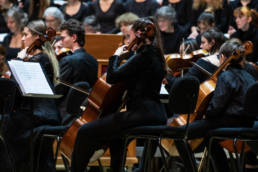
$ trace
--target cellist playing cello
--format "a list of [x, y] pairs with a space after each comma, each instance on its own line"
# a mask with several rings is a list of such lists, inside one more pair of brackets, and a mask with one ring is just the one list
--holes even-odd
[[[141, 18], [133, 23], [130, 33], [130, 42], [136, 42], [133, 40], [142, 39], [132, 46], [133, 55], [128, 58], [127, 62], [119, 66], [120, 56], [129, 51], [123, 46], [118, 48], [115, 53], [109, 60], [109, 64], [107, 74], [107, 82], [113, 84], [123, 82], [127, 90], [126, 103], [127, 111], [115, 113], [85, 124], [79, 129], [72, 156], [72, 163], [71, 168], [72, 172], [84, 172], [90, 159], [94, 152], [99, 149], [104, 145], [108, 145], [111, 153], [111, 166], [112, 172], [120, 172], [120, 167], [122, 159], [121, 157], [123, 141], [121, 139], [121, 133], [127, 129], [137, 126], [146, 125], [153, 125], [166, 124], [166, 113], [159, 99], [159, 94], [161, 83], [166, 74], [166, 65], [160, 43], [160, 34], [155, 21], [151, 18]], [[152, 31], [152, 35], [148, 33]]]
[[[213, 97], [212, 97], [207, 109], [205, 119], [192, 122], [189, 126], [189, 139], [192, 139], [204, 137], [209, 130], [221, 127], [251, 127], [254, 121], [253, 117], [243, 116], [244, 98], [246, 92], [249, 85], [255, 82], [257, 78], [255, 79], [250, 73], [246, 71], [245, 66], [245, 59], [244, 48], [239, 40], [233, 39], [224, 43], [221, 47], [219, 53], [219, 59], [221, 64], [228, 58], [233, 56], [234, 52], [239, 52], [228, 64], [225, 71], [218, 76], [216, 85]], [[215, 162], [215, 166], [218, 171], [229, 171], [229, 169], [226, 156], [222, 148], [218, 142], [213, 142], [211, 150], [211, 155]], [[181, 146], [180, 144], [176, 144], [177, 148]]]

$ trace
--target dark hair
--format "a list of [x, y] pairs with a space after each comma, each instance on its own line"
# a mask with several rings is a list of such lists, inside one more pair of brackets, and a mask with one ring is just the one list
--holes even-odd
[[101, 26], [100, 25], [98, 21], [96, 16], [95, 15], [91, 15], [86, 17], [85, 16], [83, 23], [83, 25], [91, 26], [94, 30], [99, 31], [100, 31]]
[[214, 24], [215, 24], [215, 18], [213, 14], [212, 13], [205, 12], [201, 13], [201, 14], [198, 19], [198, 21], [197, 19], [198, 24], [202, 22], [207, 24], [211, 26]]
[[77, 21], [79, 20], [74, 19], [70, 19], [66, 21], [61, 25], [60, 29], [61, 31], [66, 30], [67, 30], [68, 33], [71, 37], [74, 33], [77, 37], [77, 42], [80, 46], [84, 46], [85, 42], [85, 32], [83, 27], [82, 26], [81, 22]]
[[5, 56], [6, 55], [6, 51], [5, 47], [1, 44], [0, 45], [0, 55]]
[[208, 30], [204, 32], [203, 32], [201, 36], [207, 39], [208, 42], [210, 42], [214, 41], [214, 44], [210, 51], [212, 54], [219, 50], [219, 49], [221, 46], [227, 39], [224, 35], [223, 33], [218, 30], [214, 28]]
[[234, 56], [237, 51], [239, 54], [238, 58], [235, 58], [230, 61], [230, 64], [237, 64], [242, 61], [245, 57], [245, 53], [244, 55], [245, 50], [244, 46], [243, 46], [241, 41], [238, 39], [234, 39], [236, 38], [232, 39], [231, 39], [225, 42], [221, 47], [219, 51], [219, 54], [222, 55], [222, 54], [227, 58], [231, 57], [233, 54]]
[[154, 17], [143, 17], [145, 18], [140, 18], [134, 22], [132, 28], [135, 32], [139, 30], [141, 30], [139, 31], [145, 30], [146, 24], [153, 24], [154, 28], [154, 36], [152, 38], [148, 38], [152, 41], [152, 45], [157, 48], [158, 51], [160, 55], [161, 58], [162, 56], [162, 60], [164, 63], [164, 68], [166, 72], [166, 65], [164, 56], [163, 47], [162, 47], [160, 31], [156, 20]]
[[197, 40], [192, 38], [188, 38], [190, 39], [183, 40], [185, 41], [183, 42], [185, 47], [189, 46], [189, 47], [185, 53], [188, 54], [194, 51], [199, 49], [199, 46]]

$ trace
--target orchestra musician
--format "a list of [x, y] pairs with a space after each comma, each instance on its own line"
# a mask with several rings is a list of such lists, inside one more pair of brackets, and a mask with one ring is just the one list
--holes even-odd
[[[60, 73], [60, 80], [65, 81], [71, 84], [81, 81], [85, 81], [89, 83], [91, 88], [97, 80], [97, 67], [98, 69], [97, 61], [94, 57], [87, 53], [83, 47], [85, 43], [85, 32], [83, 27], [81, 23], [77, 20], [73, 19], [70, 19], [62, 24], [60, 28], [62, 40], [62, 44], [63, 48], [67, 48], [71, 50], [72, 54], [64, 57], [59, 61]], [[59, 103], [59, 107], [62, 118], [63, 123], [70, 121], [71, 117], [70, 115], [66, 113], [65, 109], [65, 101], [67, 93], [69, 89], [69, 87], [59, 84], [55, 88], [57, 93], [63, 95], [63, 96]]]
[[[202, 39], [201, 48], [209, 52], [210, 55], [206, 57], [201, 58], [197, 60], [196, 64], [207, 71], [212, 74], [218, 67], [219, 65], [218, 53], [220, 46], [224, 43], [226, 39], [223, 34], [222, 32], [218, 31], [215, 29], [210, 29], [202, 34], [201, 41]], [[195, 65], [190, 68], [186, 74], [186, 76], [194, 76], [198, 78], [200, 83], [206, 80], [209, 76], [208, 74], [203, 72], [200, 68]], [[165, 87], [169, 91], [172, 84], [176, 78], [171, 75], [167, 75], [167, 79], [168, 83]]]
[[231, 27], [231, 31], [229, 28], [229, 33], [231, 38], [237, 38], [244, 42], [245, 41], [252, 41], [252, 42], [254, 46], [253, 53], [252, 53], [247, 56], [247, 60], [251, 62], [256, 63], [258, 60], [258, 55], [257, 57], [258, 51], [258, 31], [257, 24], [258, 12], [254, 11], [256, 10], [251, 10], [247, 7], [239, 7], [234, 10], [234, 14], [236, 25], [237, 28], [235, 29]]
[[[256, 80], [253, 76], [244, 69], [244, 64], [245, 58], [244, 49], [241, 42], [235, 38], [224, 43], [221, 47], [219, 53], [219, 59], [221, 64], [228, 58], [232, 56], [236, 51], [240, 51], [240, 54], [231, 60], [225, 71], [218, 76], [215, 90], [214, 94], [209, 103], [208, 108], [205, 115], [205, 119], [195, 121], [189, 124], [189, 139], [192, 139], [204, 137], [209, 130], [221, 127], [250, 127], [253, 125], [255, 118], [244, 115], [243, 111], [244, 103], [244, 97], [249, 85], [255, 82]], [[229, 171], [229, 168], [227, 164], [227, 159], [225, 154], [221, 146], [216, 141], [212, 143], [211, 155], [215, 162], [215, 166], [218, 171]], [[176, 146], [180, 149], [179, 153], [183, 156], [182, 150], [184, 150], [178, 142], [176, 142]], [[189, 165], [187, 160], [185, 163]]]
[[159, 94], [161, 83], [166, 74], [166, 66], [160, 42], [160, 37], [156, 22], [151, 18], [140, 18], [134, 22], [131, 28], [130, 35], [130, 44], [136, 39], [136, 34], [143, 34], [146, 30], [146, 25], [152, 25], [154, 32], [150, 37], [146, 37], [138, 44], [133, 45], [132, 51], [135, 53], [123, 64], [119, 66], [120, 57], [129, 51], [125, 49], [126, 45], [124, 45], [118, 48], [112, 57], [110, 57], [106, 81], [111, 84], [123, 83], [127, 90], [127, 94], [125, 100], [126, 108], [126, 112], [119, 112], [107, 115], [89, 123], [85, 124], [79, 129], [72, 156], [72, 163], [71, 168], [72, 172], [83, 172], [87, 166], [89, 160], [96, 150], [101, 149], [103, 145], [109, 145], [111, 156], [111, 168], [113, 172], [120, 172], [122, 157], [123, 146], [122, 133], [126, 130], [136, 126], [147, 125], [153, 125], [166, 124], [167, 119], [165, 110], [159, 99]]
[[[19, 91], [15, 98], [15, 103], [13, 112], [7, 116], [5, 130], [5, 139], [12, 155], [13, 165], [16, 171], [25, 172], [31, 169], [32, 164], [35, 169], [37, 163], [36, 161], [32, 162], [30, 160], [31, 146], [34, 146], [35, 150], [39, 150], [39, 138], [35, 136], [32, 142], [31, 131], [41, 126], [48, 125], [59, 125], [60, 123], [55, 101], [54, 99], [29, 97], [22, 97]], [[54, 78], [58, 77], [58, 63], [54, 55], [52, 57], [50, 52], [54, 52], [47, 40], [43, 45], [38, 46], [34, 44], [41, 36], [46, 35], [46, 26], [42, 20], [30, 21], [27, 26], [24, 27], [22, 39], [27, 50], [32, 47], [32, 51], [23, 58], [30, 62], [39, 62], [49, 81], [49, 84], [53, 87]], [[55, 168], [55, 164], [53, 158], [52, 146], [53, 142], [52, 140], [47, 140], [42, 144], [40, 160], [38, 166], [39, 171], [44, 172], [46, 171], [53, 172]], [[37, 155], [35, 152], [33, 160], [36, 160]]]

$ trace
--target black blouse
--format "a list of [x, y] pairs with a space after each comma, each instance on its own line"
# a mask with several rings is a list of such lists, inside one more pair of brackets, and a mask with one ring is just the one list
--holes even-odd
[[187, 24], [189, 24], [191, 18], [192, 12], [192, 8], [193, 0], [180, 0], [180, 2], [176, 3], [169, 3], [169, 1], [168, 0], [164, 0], [162, 5], [169, 5], [173, 7], [174, 7], [174, 8], [176, 12], [177, 20], [179, 25], [184, 26]]
[[61, 7], [62, 12], [63, 11], [65, 18], [65, 20], [71, 19], [72, 18], [77, 20], [81, 22], [83, 22], [83, 19], [87, 16], [89, 15], [88, 6], [86, 3], [81, 2], [81, 5], [78, 11], [78, 12], [71, 16], [66, 13], [65, 10], [66, 8], [66, 4]]
[[6, 61], [16, 58], [18, 53], [21, 49], [19, 48], [10, 48], [9, 46], [11, 41], [12, 35], [10, 32], [4, 39], [3, 43], [2, 43], [6, 50], [6, 54], [5, 59]]
[[156, 1], [152, 0], [146, 0], [143, 2], [136, 2], [136, 0], [127, 0], [127, 2], [125, 4], [125, 8], [126, 8], [128, 12], [130, 12], [134, 13], [140, 17], [145, 17], [154, 15], [156, 11], [160, 6]]
[[124, 7], [120, 2], [119, 0], [114, 0], [109, 9], [105, 12], [104, 13], [100, 7], [99, 0], [97, 0], [89, 4], [89, 13], [92, 14], [96, 15], [97, 19], [100, 24], [102, 33], [107, 33], [112, 32], [113, 29], [115, 29], [115, 20], [118, 16], [122, 14], [126, 11]]

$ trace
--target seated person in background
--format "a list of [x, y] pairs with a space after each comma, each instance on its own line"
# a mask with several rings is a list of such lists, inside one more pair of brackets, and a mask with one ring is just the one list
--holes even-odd
[[64, 48], [62, 44], [62, 37], [60, 36], [56, 36], [54, 39], [53, 44], [52, 42], [53, 46], [53, 47], [55, 51], [57, 59], [59, 60], [64, 57], [68, 55], [71, 55], [72, 53], [70, 49], [68, 48]]
[[3, 41], [3, 46], [4, 46], [6, 50], [6, 54], [5, 59], [8, 60], [12, 59], [17, 57], [17, 53], [21, 50], [22, 46], [22, 32], [25, 25], [27, 24], [28, 20], [27, 14], [17, 7], [13, 7], [9, 9], [7, 13], [7, 25], [10, 31]]
[[[199, 59], [195, 62], [199, 67], [195, 65], [192, 66], [185, 75], [188, 76], [186, 75], [194, 76], [198, 78], [200, 83], [201, 83], [207, 79], [208, 79], [210, 75], [214, 73], [219, 66], [220, 65], [219, 60], [219, 49], [220, 47], [226, 40], [223, 33], [218, 31], [214, 29], [210, 29], [202, 34], [202, 39], [201, 48], [209, 52], [210, 55], [206, 57], [203, 57]], [[168, 84], [165, 86], [169, 91], [172, 84], [176, 78], [171, 75], [167, 75], [167, 78]], [[208, 72], [211, 73], [209, 74], [205, 73], [200, 67], [204, 69]]]
[[84, 30], [86, 34], [89, 33], [95, 33], [99, 34], [101, 33], [100, 31], [100, 27], [101, 27], [96, 17], [97, 16], [91, 15], [86, 17], [85, 17], [83, 21], [83, 24]]
[[253, 45], [254, 43], [253, 53], [249, 54], [246, 59], [251, 62], [256, 63], [258, 60], [258, 29], [256, 25], [257, 24], [256, 22], [258, 17], [258, 13], [256, 11], [252, 10], [251, 10], [247, 7], [239, 7], [234, 10], [234, 14], [237, 27], [237, 29], [230, 28], [232, 29], [228, 31], [230, 38], [237, 38], [244, 42], [245, 41], [252, 41]]
[[189, 34], [188, 38], [192, 38], [196, 39], [199, 45], [201, 44], [201, 34], [206, 31], [214, 27], [215, 25], [215, 18], [213, 14], [212, 13], [204, 12], [199, 16], [197, 23], [198, 27], [192, 27], [191, 30], [192, 31], [190, 35]]
[[182, 43], [182, 39], [186, 36], [186, 33], [184, 29], [177, 24], [176, 13], [176, 12], [173, 7], [168, 6], [164, 6], [157, 9], [157, 10], [155, 15], [157, 19], [158, 24], [161, 32], [162, 43], [164, 52], [164, 54], [177, 53], [178, 53], [180, 44], [181, 41]]
[[132, 25], [134, 21], [136, 21], [139, 17], [135, 14], [130, 12], [126, 12], [128, 13], [125, 13], [117, 17], [115, 21], [116, 28], [118, 29], [118, 34], [126, 35], [128, 32], [128, 28], [129, 30], [130, 25]]
[[[85, 51], [83, 47], [85, 42], [85, 33], [83, 28], [81, 24], [78, 20], [72, 19], [68, 19], [70, 20], [64, 22], [60, 27], [62, 40], [62, 46], [65, 48], [69, 48], [74, 54], [66, 56], [59, 61], [60, 73], [60, 80], [73, 84], [80, 81], [84, 81], [88, 82], [91, 87], [93, 86], [97, 79], [97, 70], [98, 66], [97, 64], [97, 60]], [[62, 112], [65, 111], [65, 100], [67, 93], [69, 89], [68, 87], [60, 84], [56, 85], [56, 93], [64, 95], [60, 102], [59, 108], [62, 115], [64, 115]], [[71, 118], [69, 116], [62, 116], [62, 117], [63, 123], [67, 118]]]
[[64, 21], [64, 16], [61, 10], [56, 7], [49, 7], [44, 11], [43, 16], [43, 18], [47, 26], [52, 28], [57, 32], [59, 31], [60, 27], [60, 26]]
[[[188, 138], [191, 139], [200, 138], [205, 136], [209, 130], [222, 127], [252, 127], [255, 119], [252, 117], [244, 113], [244, 97], [248, 88], [251, 84], [255, 83], [254, 77], [249, 74], [244, 68], [244, 60], [245, 56], [244, 51], [244, 47], [238, 42], [240, 41], [230, 40], [223, 44], [220, 49], [219, 53], [220, 63], [221, 64], [228, 58], [232, 56], [236, 51], [240, 51], [240, 54], [230, 61], [225, 71], [224, 71], [218, 76], [215, 90], [213, 96], [210, 101], [207, 110], [205, 114], [205, 119], [195, 121], [189, 124], [189, 129]], [[218, 142], [214, 141], [212, 145], [211, 153], [210, 154], [214, 160], [217, 171], [230, 171], [227, 162], [227, 158], [222, 148]], [[179, 153], [184, 160], [184, 149], [180, 143], [176, 141], [176, 146], [180, 149]], [[185, 161], [185, 164], [187, 165], [189, 161]]]
[[250, 8], [248, 9], [253, 9], [257, 11], [258, 9], [258, 1], [256, 0], [233, 0], [235, 1], [230, 1], [229, 6], [230, 14], [229, 12], [230, 16], [230, 23], [228, 24], [232, 25], [229, 27], [233, 27], [236, 28], [236, 24], [234, 20], [234, 10], [239, 7], [243, 7], [244, 6]]

